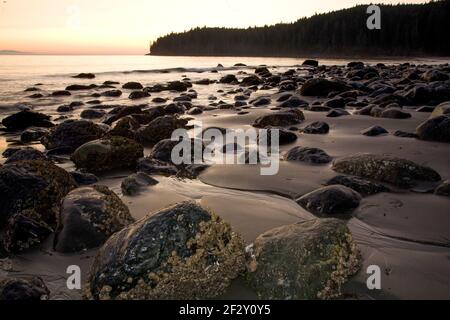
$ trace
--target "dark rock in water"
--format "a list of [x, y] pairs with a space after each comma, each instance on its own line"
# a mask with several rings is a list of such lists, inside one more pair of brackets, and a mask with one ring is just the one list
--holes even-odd
[[421, 124], [416, 130], [417, 136], [418, 134], [419, 139], [427, 141], [450, 142], [450, 116], [442, 115], [428, 120]]
[[71, 96], [71, 93], [69, 91], [65, 90], [62, 90], [58, 91], [52, 92], [52, 96], [56, 97], [67, 96]]
[[167, 99], [159, 97], [155, 97], [157, 98], [152, 99], [152, 102], [157, 103], [163, 103], [167, 102]]
[[181, 119], [174, 116], [165, 116], [157, 118], [150, 123], [146, 126], [139, 129], [136, 134], [138, 140], [144, 143], [155, 144], [162, 140], [171, 138], [173, 131], [180, 129], [185, 128], [188, 122], [187, 120]]
[[414, 133], [411, 133], [398, 130], [394, 134], [394, 136], [402, 138], [418, 138], [418, 135]]
[[30, 87], [26, 89], [25, 88], [24, 92], [33, 92], [40, 91], [41, 89], [34, 87]]
[[443, 196], [450, 196], [450, 180], [446, 180], [436, 188], [435, 193], [436, 195]]
[[142, 84], [141, 84], [137, 82], [129, 82], [125, 83], [122, 87], [124, 89], [135, 90], [139, 90], [143, 89], [143, 88]]
[[78, 185], [81, 186], [91, 185], [96, 183], [99, 181], [98, 177], [93, 174], [79, 171], [72, 171], [70, 173], [73, 178]]
[[270, 127], [265, 129], [267, 129], [267, 146], [271, 146], [272, 144], [271, 138], [272, 136], [272, 130], [278, 130], [278, 137], [279, 145], [285, 145], [290, 144], [296, 141], [298, 138], [297, 134], [294, 133], [288, 130], [281, 128], [272, 128]]
[[315, 122], [302, 129], [302, 132], [306, 134], [328, 134], [330, 129], [329, 125], [327, 123], [318, 121], [320, 122]]
[[188, 87], [188, 85], [186, 82], [176, 81], [172, 81], [174, 82], [170, 82], [167, 87], [168, 90], [173, 91], [182, 92], [187, 91]]
[[33, 99], [39, 99], [44, 97], [44, 95], [40, 93], [35, 93], [37, 94], [33, 94], [29, 96], [28, 97], [28, 98]]
[[31, 148], [25, 148], [16, 152], [5, 161], [5, 164], [7, 164], [20, 161], [29, 160], [43, 160], [43, 161], [47, 160], [47, 158], [41, 151]]
[[346, 214], [350, 213], [359, 206], [361, 199], [361, 195], [352, 189], [341, 185], [333, 185], [331, 186], [324, 187], [305, 195], [298, 199], [297, 203], [310, 212], [317, 215], [329, 215]]
[[6, 149], [5, 150], [2, 154], [3, 157], [8, 158], [10, 157], [15, 153], [19, 151], [25, 149], [21, 147], [10, 147]]
[[144, 91], [134, 91], [129, 95], [129, 99], [134, 100], [141, 99], [145, 98], [150, 97], [150, 94]]
[[144, 156], [142, 146], [133, 140], [121, 137], [110, 137], [89, 142], [83, 145], [76, 150], [71, 157], [71, 159], [78, 168], [82, 168], [95, 173], [108, 171], [116, 169], [129, 168], [135, 167], [138, 159]]
[[295, 96], [290, 96], [290, 97], [279, 105], [279, 107], [284, 108], [293, 108], [306, 107], [309, 105], [308, 102], [305, 101]]
[[191, 102], [192, 100], [192, 98], [190, 96], [186, 95], [182, 95], [178, 97], [176, 97], [172, 100], [175, 102]]
[[315, 148], [301, 147], [300, 146], [294, 148], [289, 151], [285, 157], [286, 161], [294, 161], [310, 163], [315, 164], [326, 164], [331, 162], [332, 158], [324, 151], [320, 149]]
[[267, 97], [260, 97], [250, 102], [252, 104], [257, 107], [268, 105], [271, 103], [271, 99]]
[[372, 109], [376, 106], [374, 105], [369, 105], [365, 107], [364, 107], [359, 110], [358, 110], [353, 114], [357, 115], [370, 116], [372, 115]]
[[259, 77], [255, 75], [251, 75], [242, 79], [241, 84], [243, 86], [249, 87], [252, 86], [256, 86], [261, 84], [265, 82]]
[[104, 81], [104, 83], [102, 84], [107, 85], [119, 85], [120, 83], [116, 81], [112, 81], [108, 80], [109, 81]]
[[75, 76], [73, 76], [73, 78], [88, 79], [94, 79], [95, 77], [95, 75], [91, 73], [81, 73]]
[[427, 113], [432, 113], [434, 111], [435, 107], [426, 106], [422, 106], [424, 107], [421, 107], [417, 109], [416, 108], [416, 112]]
[[379, 126], [373, 126], [371, 127], [366, 129], [360, 132], [362, 133], [360, 134], [371, 137], [383, 135], [389, 134], [389, 132], [385, 129]]
[[173, 164], [148, 157], [147, 158], [141, 159], [138, 161], [137, 166], [137, 171], [141, 171], [146, 173], [150, 175], [162, 175], [169, 176], [176, 175], [178, 174], [178, 170]]
[[306, 119], [305, 118], [303, 112], [299, 110], [292, 110], [284, 112], [278, 112], [270, 114], [265, 115], [255, 120], [253, 126], [257, 128], [276, 127], [284, 127], [299, 124]]
[[109, 132], [108, 130], [107, 136], [118, 136], [126, 138], [133, 139], [133, 141], [136, 137], [136, 132], [140, 127], [140, 123], [133, 118], [134, 117], [128, 116], [127, 117], [121, 118]]
[[189, 115], [198, 115], [203, 113], [203, 110], [202, 109], [198, 107], [195, 107], [191, 109], [188, 112]]
[[381, 118], [398, 119], [407, 119], [411, 118], [411, 114], [403, 111], [399, 109], [395, 108], [388, 108], [382, 112], [380, 116]]
[[22, 143], [28, 143], [36, 141], [39, 141], [44, 135], [48, 133], [48, 130], [41, 128], [32, 128], [26, 130], [21, 134], [20, 139]]
[[282, 102], [286, 101], [292, 97], [293, 95], [289, 93], [284, 93], [286, 94], [282, 94], [277, 100], [277, 102]]
[[244, 244], [240, 237], [232, 231], [230, 226], [219, 218], [192, 202], [184, 202], [151, 215], [113, 235], [99, 251], [91, 268], [88, 289], [87, 298], [98, 299], [145, 300], [162, 299], [201, 299], [214, 298], [223, 294], [233, 280], [245, 270]]
[[122, 91], [120, 90], [110, 90], [106, 91], [102, 93], [101, 92], [101, 96], [108, 97], [120, 97], [122, 95]]
[[0, 301], [39, 301], [48, 299], [50, 292], [41, 278], [37, 277], [34, 277], [30, 279], [6, 278], [0, 278]]
[[326, 117], [333, 118], [345, 116], [347, 116], [351, 114], [347, 111], [343, 109], [332, 109], [326, 116]]
[[[117, 109], [118, 111], [117, 113], [112, 115], [111, 117], [104, 121], [104, 123], [110, 125], [114, 123], [116, 121], [127, 116], [133, 115], [133, 116], [141, 114], [143, 114], [142, 107], [140, 106], [128, 106], [126, 107], [121, 107]], [[150, 121], [159, 116], [163, 114], [161, 108], [156, 108], [151, 111], [153, 112], [147, 114], [151, 119]]]
[[55, 125], [50, 121], [50, 116], [41, 113], [25, 110], [14, 114], [7, 117], [2, 120], [2, 124], [9, 130], [22, 130], [26, 129], [30, 127], [39, 127], [50, 128]]
[[214, 82], [215, 81], [213, 81], [209, 79], [202, 79], [197, 81], [196, 80], [195, 84], [200, 85], [209, 85]]
[[344, 222], [336, 219], [315, 219], [308, 221], [273, 229], [258, 237], [252, 245], [248, 247], [247, 252], [249, 257], [248, 268], [248, 278], [251, 286], [261, 299], [274, 300], [302, 300], [331, 299], [341, 296], [341, 286], [360, 269], [360, 254], [348, 228]]
[[65, 88], [67, 89], [64, 90], [69, 91], [78, 91], [89, 90], [93, 88], [92, 86], [88, 85], [84, 85], [74, 84], [76, 85], [71, 85]]
[[220, 83], [229, 84], [233, 83], [237, 83], [238, 81], [238, 80], [235, 75], [229, 74], [230, 75], [226, 75], [220, 79]]
[[63, 253], [74, 253], [100, 246], [113, 234], [121, 230], [128, 225], [134, 222], [127, 207], [116, 194], [104, 186], [82, 187], [71, 191], [63, 200], [59, 217], [58, 231], [55, 240], [55, 251]]
[[305, 60], [302, 64], [304, 66], [318, 67], [319, 66], [319, 62], [316, 60], [309, 59]]
[[[69, 191], [76, 187], [76, 183], [72, 178], [69, 173], [48, 161], [35, 161], [22, 161], [9, 164], [0, 167], [0, 206], [2, 209], [0, 216], [0, 230], [6, 226], [6, 222], [16, 214], [21, 213], [24, 217], [36, 221], [36, 225], [44, 226], [51, 229], [56, 226], [56, 219], [61, 200]], [[41, 239], [36, 239], [36, 233], [32, 232], [25, 234], [24, 230], [20, 227], [20, 234], [16, 235], [7, 228], [7, 233], [9, 238], [14, 239], [18, 237], [21, 239], [20, 243], [11, 243], [10, 247], [14, 247], [18, 251], [37, 245]], [[10, 226], [18, 226], [16, 223]]]
[[343, 82], [329, 80], [321, 78], [317, 78], [315, 79], [311, 79], [305, 82], [302, 87], [300, 91], [301, 95], [306, 96], [326, 96], [330, 93], [334, 91], [338, 92], [342, 92], [351, 90], [352, 88]]
[[169, 139], [164, 139], [157, 143], [154, 147], [150, 156], [151, 158], [162, 161], [170, 163], [172, 162], [172, 151], [175, 146], [179, 144], [179, 142], [177, 141], [173, 141]]
[[354, 61], [347, 64], [348, 69], [349, 68], [354, 69], [361, 69], [365, 67], [363, 66], [365, 66], [363, 62], [358, 61]]
[[67, 147], [73, 150], [90, 141], [101, 138], [106, 132], [104, 128], [92, 122], [84, 120], [65, 122], [53, 129], [41, 139], [41, 143], [49, 150], [58, 148]]
[[80, 117], [83, 119], [98, 119], [103, 117], [107, 114], [106, 113], [104, 110], [90, 109], [86, 109], [81, 112]]
[[345, 107], [345, 101], [344, 99], [339, 97], [340, 98], [334, 98], [329, 100], [324, 103], [324, 106], [334, 109], [344, 109]]
[[173, 115], [180, 114], [184, 114], [186, 110], [186, 108], [184, 105], [177, 103], [173, 103], [164, 107], [164, 113], [167, 115]]
[[332, 110], [328, 107], [327, 107], [320, 105], [313, 105], [308, 107], [308, 110], [312, 112], [329, 112]]
[[121, 184], [121, 189], [123, 194], [129, 196], [133, 196], [139, 194], [139, 192], [143, 190], [149, 186], [152, 186], [158, 184], [158, 181], [154, 179], [145, 173], [141, 172], [136, 173], [138, 174], [134, 174], [124, 179]]
[[444, 115], [450, 116], [450, 102], [444, 102], [436, 107], [433, 112], [431, 116], [432, 117], [436, 117]]
[[57, 108], [57, 112], [61, 113], [65, 113], [70, 112], [74, 110], [74, 107], [73, 107], [69, 105], [62, 105]]
[[351, 176], [345, 176], [341, 175], [333, 178], [326, 183], [327, 186], [338, 185], [342, 185], [356, 191], [364, 197], [376, 194], [390, 191], [390, 189], [379, 183], [368, 180], [362, 178]]
[[424, 166], [419, 165], [411, 161], [387, 155], [361, 154], [357, 154], [351, 156], [345, 157], [335, 161], [333, 165], [333, 170], [340, 173], [371, 179], [392, 184], [396, 186], [409, 188], [415, 186], [417, 181], [424, 181], [437, 182], [441, 180], [440, 175], [432, 169]]
[[441, 71], [437, 70], [429, 70], [422, 75], [422, 79], [428, 82], [441, 81], [446, 81], [450, 79], [449, 75]]

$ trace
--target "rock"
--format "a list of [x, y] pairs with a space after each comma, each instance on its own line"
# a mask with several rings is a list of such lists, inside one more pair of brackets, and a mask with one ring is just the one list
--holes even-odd
[[446, 180], [437, 187], [435, 191], [435, 195], [442, 196], [450, 196], [450, 180]]
[[186, 110], [186, 107], [183, 105], [179, 103], [173, 103], [164, 107], [164, 113], [167, 115], [173, 115], [180, 114], [184, 114]]
[[445, 102], [437, 106], [434, 110], [431, 116], [432, 118], [444, 115], [450, 116], [450, 100], [449, 102]]
[[286, 226], [271, 230], [260, 236], [256, 240], [247, 250], [250, 257], [248, 278], [251, 286], [261, 299], [274, 300], [281, 300], [330, 299], [339, 297], [341, 293], [341, 286], [360, 269], [360, 254], [345, 223], [336, 219], [315, 219], [308, 221]]
[[102, 93], [101, 92], [101, 96], [108, 97], [120, 97], [122, 95], [122, 91], [120, 90], [110, 90], [106, 91]]
[[354, 115], [371, 116], [372, 114], [372, 109], [375, 108], [375, 105], [369, 105], [365, 107], [364, 107], [359, 110], [355, 111]]
[[434, 111], [435, 107], [426, 106], [422, 106], [424, 107], [421, 107], [417, 109], [416, 108], [416, 112], [425, 113], [432, 113]]
[[80, 117], [83, 119], [98, 119], [104, 117], [106, 113], [104, 110], [90, 109], [86, 109], [81, 112]]
[[422, 75], [422, 79], [428, 82], [441, 81], [446, 81], [450, 79], [449, 75], [441, 71], [437, 70], [429, 70]]
[[46, 162], [47, 158], [42, 152], [32, 148], [25, 148], [16, 152], [8, 158], [5, 162], [5, 164], [7, 164], [20, 161], [31, 160], [42, 160]]
[[95, 77], [95, 75], [91, 73], [81, 73], [75, 76], [73, 76], [73, 78], [88, 79], [94, 79]]
[[155, 144], [162, 140], [171, 138], [173, 131], [180, 129], [185, 128], [187, 124], [187, 120], [181, 119], [174, 116], [164, 116], [155, 119], [151, 123], [146, 126], [139, 129], [136, 134], [138, 140], [144, 143]]
[[334, 98], [329, 100], [324, 103], [324, 106], [334, 109], [344, 109], [345, 107], [345, 101], [343, 98], [337, 97], [339, 98]]
[[173, 81], [168, 84], [168, 90], [173, 91], [182, 92], [187, 91], [188, 87], [187, 83], [185, 82], [177, 81]]
[[43, 128], [32, 128], [24, 131], [22, 133], [20, 137], [21, 142], [27, 144], [25, 143], [30, 143], [35, 141], [39, 141], [44, 135], [48, 133], [48, 130]]
[[292, 149], [286, 154], [285, 159], [288, 161], [293, 161], [304, 162], [314, 164], [327, 164], [331, 162], [332, 158], [324, 151], [320, 149], [314, 148], [306, 148], [298, 146]]
[[150, 175], [161, 175], [170, 176], [178, 174], [178, 169], [171, 163], [154, 159], [150, 157], [138, 160], [137, 167], [137, 171], [141, 171], [146, 173]]
[[309, 103], [295, 96], [290, 96], [287, 100], [283, 101], [279, 106], [281, 108], [288, 108], [292, 109], [293, 108], [306, 107], [310, 104]]
[[419, 125], [416, 130], [417, 136], [418, 134], [419, 139], [427, 141], [450, 142], [450, 117], [445, 115], [432, 118]]
[[34, 301], [47, 300], [50, 292], [41, 278], [37, 277], [34, 277], [30, 279], [6, 278], [0, 278], [0, 301]]
[[290, 93], [285, 93], [281, 95], [280, 95], [278, 99], [277, 98], [277, 102], [283, 102], [289, 100], [293, 95]]
[[2, 154], [3, 157], [8, 158], [10, 157], [15, 153], [19, 151], [25, 149], [21, 147], [10, 147], [6, 149], [5, 150]]
[[121, 118], [115, 125], [107, 134], [109, 136], [118, 136], [126, 138], [133, 139], [133, 141], [136, 137], [136, 132], [140, 127], [140, 123], [133, 118], [134, 117], [128, 116], [127, 117]]
[[237, 83], [238, 81], [238, 80], [235, 75], [229, 74], [230, 75], [226, 75], [220, 79], [220, 83], [226, 84]]
[[347, 111], [343, 109], [334, 109], [330, 111], [329, 112], [326, 116], [326, 117], [330, 118], [334, 118], [338, 117], [347, 116], [351, 114]]
[[360, 132], [362, 133], [360, 134], [371, 137], [383, 135], [389, 134], [389, 132], [385, 129], [379, 126], [373, 126], [371, 127], [366, 129]]
[[145, 98], [150, 97], [150, 94], [144, 91], [134, 91], [129, 95], [129, 99], [134, 100], [141, 99]]
[[84, 120], [65, 122], [53, 129], [41, 139], [41, 143], [49, 150], [59, 148], [69, 148], [73, 150], [88, 142], [101, 138], [106, 132], [105, 128], [92, 122]]
[[34, 161], [20, 161], [5, 165], [0, 168], [0, 206], [2, 210], [0, 216], [0, 230], [6, 227], [5, 243], [8, 251], [15, 252], [25, 250], [38, 244], [48, 236], [48, 232], [35, 232], [43, 229], [50, 231], [56, 227], [56, 220], [62, 198], [76, 186], [75, 182], [67, 172], [48, 161]]
[[50, 121], [50, 117], [44, 114], [27, 110], [25, 110], [14, 114], [7, 117], [2, 120], [2, 124], [9, 130], [22, 130], [26, 129], [30, 127], [39, 127], [50, 128], [55, 125]]
[[138, 194], [148, 186], [152, 186], [158, 184], [158, 181], [154, 179], [145, 173], [141, 172], [136, 173], [138, 174], [133, 174], [122, 181], [121, 186], [122, 193], [127, 196], [134, 196]]
[[319, 62], [316, 60], [309, 59], [305, 60], [302, 64], [304, 66], [318, 67], [319, 66]]
[[309, 125], [302, 130], [303, 133], [308, 134], [328, 134], [330, 129], [329, 125], [327, 123], [318, 121], [320, 122], [315, 122]]
[[53, 92], [52, 93], [51, 95], [55, 97], [67, 96], [71, 96], [71, 93], [69, 91], [65, 90], [61, 90]]
[[394, 134], [394, 136], [402, 138], [418, 138], [418, 135], [414, 133], [411, 133], [398, 130]]
[[244, 246], [240, 237], [231, 230], [230, 226], [219, 218], [192, 202], [184, 202], [152, 214], [112, 236], [99, 251], [91, 268], [87, 297], [93, 299], [141, 300], [168, 299], [178, 299], [182, 300], [215, 298], [223, 294], [230, 284], [245, 268]]
[[[110, 125], [114, 123], [116, 121], [122, 118], [132, 115], [134, 116], [139, 115], [143, 115], [144, 113], [142, 110], [141, 106], [128, 106], [124, 107], [120, 107], [115, 110], [116, 112], [111, 117], [104, 121], [104, 123]], [[151, 119], [150, 121], [158, 117], [162, 114], [162, 109], [159, 107], [153, 109], [147, 114]]]
[[136, 90], [142, 90], [143, 88], [142, 84], [141, 84], [137, 82], [126, 82], [122, 87], [123, 89]]
[[271, 103], [271, 99], [267, 97], [260, 97], [250, 102], [252, 104], [257, 107], [269, 105]]
[[348, 63], [347, 66], [348, 68], [355, 69], [361, 69], [365, 67], [363, 66], [365, 66], [363, 62], [355, 61]]
[[155, 97], [157, 98], [152, 99], [152, 102], [157, 103], [163, 103], [167, 102], [167, 99], [159, 97]]
[[82, 168], [95, 173], [109, 171], [116, 169], [130, 168], [135, 167], [138, 159], [144, 156], [142, 146], [133, 140], [121, 137], [110, 137], [89, 142], [83, 145], [76, 150], [71, 157], [71, 159], [78, 168]]
[[350, 213], [359, 206], [361, 199], [361, 195], [352, 189], [341, 185], [326, 186], [303, 196], [297, 200], [297, 203], [310, 212], [319, 216], [328, 215], [346, 214]]
[[247, 87], [253, 86], [257, 86], [264, 83], [264, 80], [263, 80], [259, 77], [256, 75], [249, 75], [251, 76], [244, 77], [241, 82], [241, 85]]
[[71, 85], [65, 88], [67, 89], [64, 90], [69, 91], [78, 91], [89, 90], [93, 88], [93, 86], [88, 85], [84, 85], [74, 84], [76, 85]]
[[195, 108], [191, 108], [188, 112], [189, 115], [198, 115], [203, 113], [203, 110], [202, 109], [198, 107], [193, 107]]
[[392, 184], [399, 187], [412, 187], [416, 185], [416, 181], [427, 181], [436, 182], [441, 180], [440, 176], [437, 172], [430, 168], [419, 165], [411, 161], [387, 155], [361, 154], [356, 154], [336, 160], [333, 165], [333, 170], [340, 173], [371, 179]]
[[79, 171], [72, 171], [70, 173], [72, 177], [79, 186], [91, 185], [96, 183], [99, 181], [98, 177], [93, 174]]
[[285, 145], [290, 144], [295, 142], [298, 138], [297, 134], [294, 133], [288, 130], [281, 128], [272, 128], [270, 127], [265, 129], [267, 129], [267, 146], [271, 146], [272, 129], [273, 130], [278, 130], [279, 138], [279, 145]]
[[381, 118], [398, 119], [407, 119], [411, 118], [411, 114], [403, 111], [397, 108], [388, 108], [383, 111], [382, 111], [380, 116]]
[[134, 222], [127, 207], [116, 194], [104, 186], [81, 187], [72, 191], [65, 197], [62, 203], [59, 219], [58, 230], [55, 240], [55, 251], [62, 253], [74, 253], [100, 246], [113, 234], [121, 230], [128, 225]]
[[215, 82], [209, 79], [202, 79], [197, 81], [196, 80], [195, 84], [200, 85], [211, 85], [209, 84], [213, 83]]
[[253, 126], [257, 128], [276, 127], [284, 127], [299, 124], [306, 119], [305, 118], [303, 112], [299, 110], [293, 110], [285, 112], [278, 112], [265, 115], [255, 120]]
[[326, 183], [326, 186], [338, 185], [342, 185], [351, 189], [357, 192], [365, 197], [376, 194], [390, 191], [390, 189], [379, 183], [357, 177], [340, 175], [333, 178]]
[[44, 97], [44, 95], [40, 93], [37, 93], [33, 94], [29, 96], [28, 97], [28, 98], [33, 99], [39, 99]]
[[342, 82], [329, 80], [321, 78], [314, 78], [316, 79], [311, 79], [305, 82], [302, 87], [300, 91], [301, 95], [306, 96], [326, 96], [333, 91], [338, 92], [343, 92], [348, 91], [352, 89], [351, 87]]

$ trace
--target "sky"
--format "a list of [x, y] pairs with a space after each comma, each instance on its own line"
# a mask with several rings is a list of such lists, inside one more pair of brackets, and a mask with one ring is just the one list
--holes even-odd
[[[198, 26], [244, 27], [269, 25], [281, 22], [293, 22], [302, 17], [349, 7], [359, 4], [369, 4], [375, 0], [188, 0], [26, 0], [0, 0], [0, 50], [15, 50], [43, 54], [143, 54], [148, 52], [149, 42], [168, 33], [185, 31]], [[428, 1], [422, 0], [378, 0], [384, 3], [422, 3]]]

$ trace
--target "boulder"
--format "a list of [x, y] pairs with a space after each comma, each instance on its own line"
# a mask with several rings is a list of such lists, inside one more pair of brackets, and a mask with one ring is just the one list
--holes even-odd
[[380, 116], [381, 118], [398, 119], [407, 119], [411, 118], [411, 114], [403, 111], [397, 108], [388, 108], [382, 111]]
[[444, 115], [432, 118], [426, 121], [417, 127], [416, 132], [419, 138], [419, 139], [427, 141], [450, 142], [450, 116]]
[[250, 257], [248, 265], [249, 272], [247, 277], [251, 286], [261, 299], [274, 300], [303, 300], [330, 299], [339, 297], [341, 293], [341, 286], [360, 269], [361, 261], [360, 254], [345, 223], [335, 219], [315, 219], [312, 220], [282, 227], [271, 230], [260, 236], [256, 240], [247, 250]]
[[371, 137], [383, 135], [389, 134], [389, 132], [385, 129], [379, 126], [373, 126], [371, 127], [366, 129], [360, 132], [362, 133], [360, 134]]
[[235, 75], [229, 74], [224, 76], [220, 79], [220, 83], [226, 84], [237, 83], [238, 81], [238, 80]]
[[102, 246], [111, 235], [119, 231], [128, 225], [134, 222], [127, 207], [116, 194], [104, 186], [81, 187], [70, 192], [63, 200], [58, 221], [58, 230], [55, 239], [55, 251], [62, 253], [73, 253]]
[[99, 181], [98, 177], [93, 174], [80, 171], [72, 171], [70, 173], [72, 177], [79, 186], [91, 185], [96, 183]]
[[278, 112], [265, 115], [255, 120], [254, 127], [259, 128], [264, 128], [272, 126], [273, 127], [284, 127], [299, 124], [306, 119], [305, 118], [303, 112], [299, 110], [292, 110], [285, 112]]
[[134, 91], [130, 93], [129, 98], [129, 99], [134, 100], [141, 99], [145, 98], [150, 97], [150, 94], [144, 91]]
[[165, 116], [157, 118], [144, 127], [141, 127], [136, 133], [137, 138], [141, 143], [155, 144], [162, 140], [171, 138], [173, 131], [180, 129], [185, 128], [188, 122], [187, 120], [181, 119], [174, 116]]
[[349, 112], [343, 109], [332, 109], [331, 112], [330, 110], [326, 116], [326, 117], [331, 118], [335, 118], [345, 116], [349, 116], [350, 114]]
[[95, 78], [95, 74], [89, 73], [80, 73], [80, 74], [73, 76], [73, 78], [86, 79], [93, 79]]
[[36, 141], [39, 141], [42, 137], [48, 133], [48, 130], [43, 128], [31, 128], [22, 132], [20, 139], [22, 143], [28, 143]]
[[60, 90], [56, 91], [53, 91], [51, 95], [55, 97], [71, 96], [71, 93], [69, 91], [65, 90]]
[[240, 237], [232, 231], [230, 226], [215, 215], [205, 210], [193, 202], [184, 202], [152, 214], [113, 235], [98, 252], [90, 272], [87, 298], [96, 299], [143, 300], [176, 299], [182, 300], [215, 298], [223, 294], [233, 279], [240, 275], [245, 267], [244, 245]]
[[123, 89], [134, 90], [142, 90], [144, 88], [141, 83], [135, 82], [126, 82], [122, 87]]
[[298, 199], [297, 203], [310, 212], [316, 215], [322, 216], [342, 214], [346, 214], [350, 213], [359, 206], [361, 199], [361, 195], [352, 189], [341, 185], [333, 185], [324, 187], [307, 194]]
[[15, 131], [18, 130], [22, 130], [26, 129], [30, 127], [39, 127], [50, 128], [55, 125], [50, 121], [50, 116], [41, 113], [25, 110], [14, 114], [7, 117], [2, 120], [2, 124], [9, 130]]
[[170, 82], [167, 87], [168, 90], [173, 91], [182, 92], [187, 91], [188, 87], [188, 85], [186, 82], [176, 81], [172, 81], [174, 82]]
[[338, 185], [342, 185], [349, 188], [353, 189], [364, 197], [376, 194], [390, 191], [390, 189], [379, 183], [369, 180], [357, 177], [340, 175], [333, 178], [326, 183], [326, 186]]
[[418, 135], [414, 133], [407, 132], [399, 130], [397, 130], [394, 134], [394, 136], [402, 138], [418, 138]]
[[449, 75], [439, 70], [433, 69], [435, 70], [430, 70], [426, 72], [422, 75], [422, 79], [425, 81], [429, 82], [440, 81], [446, 81], [450, 79]]
[[34, 277], [30, 279], [6, 278], [0, 278], [0, 301], [37, 301], [44, 300], [48, 299], [50, 292], [49, 290], [41, 278], [37, 277]]
[[142, 146], [133, 140], [126, 138], [113, 136], [89, 142], [83, 145], [76, 150], [71, 157], [71, 159], [77, 167], [96, 173], [109, 171], [117, 169], [130, 168], [135, 167], [138, 159], [144, 156]]
[[7, 159], [4, 164], [7, 164], [20, 161], [31, 160], [44, 160], [42, 161], [48, 160], [46, 156], [40, 151], [33, 148], [26, 148], [19, 150], [9, 157]]
[[254, 100], [250, 101], [250, 103], [257, 107], [269, 105], [271, 103], [271, 99], [267, 97], [260, 97]]
[[424, 166], [419, 165], [411, 161], [387, 155], [361, 154], [356, 154], [336, 160], [333, 165], [333, 170], [340, 173], [361, 177], [392, 184], [396, 186], [409, 188], [415, 186], [417, 181], [424, 181], [437, 182], [441, 180], [440, 175], [432, 169]]
[[329, 80], [322, 78], [314, 78], [316, 79], [311, 79], [305, 82], [302, 87], [300, 91], [301, 95], [306, 96], [320, 96], [325, 97], [332, 92], [343, 92], [351, 90], [352, 88], [343, 82], [333, 80]]
[[317, 67], [319, 66], [319, 62], [316, 60], [309, 59], [305, 60], [302, 64], [304, 66]]
[[136, 137], [136, 132], [140, 127], [140, 126], [139, 122], [134, 119], [133, 117], [129, 116], [119, 119], [114, 127], [109, 131], [108, 130], [107, 136], [118, 136], [131, 139], [135, 139]]
[[49, 150], [59, 148], [66, 147], [74, 150], [87, 142], [101, 138], [106, 132], [105, 128], [92, 122], [85, 120], [80, 120], [76, 121], [71, 121], [65, 122], [53, 129], [41, 139], [41, 143]]
[[432, 118], [444, 115], [450, 116], [450, 100], [449, 102], [445, 102], [437, 106], [434, 110], [431, 116]]
[[328, 134], [330, 129], [329, 125], [327, 123], [319, 121], [320, 122], [315, 122], [302, 129], [302, 132], [306, 134]]
[[314, 164], [327, 164], [331, 162], [332, 158], [324, 151], [320, 149], [315, 148], [301, 147], [299, 146], [292, 149], [286, 154], [285, 158], [287, 161], [291, 161], [304, 162]]
[[306, 107], [310, 104], [296, 96], [290, 96], [287, 100], [283, 101], [279, 106], [281, 108], [288, 108], [292, 109], [293, 108]]
[[450, 196], [450, 180], [447, 180], [443, 182], [436, 188], [435, 193], [436, 195], [441, 196]]
[[106, 113], [104, 110], [88, 109], [81, 111], [80, 117], [83, 119], [98, 119], [104, 117]]
[[120, 90], [110, 90], [106, 91], [100, 94], [103, 96], [106, 97], [120, 97], [122, 95], [122, 91]]
[[138, 194], [143, 190], [150, 186], [158, 184], [158, 181], [154, 179], [145, 173], [139, 171], [138, 173], [131, 175], [123, 180], [121, 184], [121, 189], [123, 194], [127, 196], [134, 196]]

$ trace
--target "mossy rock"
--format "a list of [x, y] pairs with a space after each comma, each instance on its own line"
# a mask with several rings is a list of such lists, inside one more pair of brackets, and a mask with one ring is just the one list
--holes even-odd
[[433, 169], [415, 163], [409, 160], [399, 158], [388, 155], [360, 154], [356, 154], [336, 160], [333, 164], [333, 170], [340, 173], [366, 178], [388, 183], [400, 187], [409, 188], [415, 186], [418, 181], [439, 182], [441, 179], [440, 175]]
[[78, 168], [84, 169], [95, 173], [104, 172], [116, 169], [131, 168], [135, 167], [138, 159], [144, 156], [143, 151], [143, 147], [138, 143], [133, 140], [122, 137], [110, 137], [89, 142], [83, 145], [76, 150], [72, 156], [71, 159]]
[[360, 254], [345, 223], [336, 219], [317, 219], [273, 229], [258, 237], [254, 243], [247, 250], [250, 256], [248, 267], [249, 271], [247, 278], [251, 286], [261, 299], [296, 300], [329, 299], [339, 297], [341, 293], [341, 286], [360, 269]]
[[97, 247], [101, 245], [113, 234], [119, 231], [128, 225], [134, 222], [127, 207], [116, 194], [106, 187], [95, 185], [97, 186], [79, 188], [72, 191], [64, 198], [61, 208], [57, 235], [55, 239], [55, 250], [59, 252], [66, 253], [78, 252], [83, 250]]
[[166, 299], [200, 299], [213, 298], [222, 295], [230, 284], [245, 268], [244, 244], [239, 236], [231, 230], [230, 226], [218, 217], [193, 202], [185, 202], [160, 211], [143, 219], [112, 236], [99, 251], [91, 268], [89, 282], [85, 298], [94, 299], [143, 300]]

